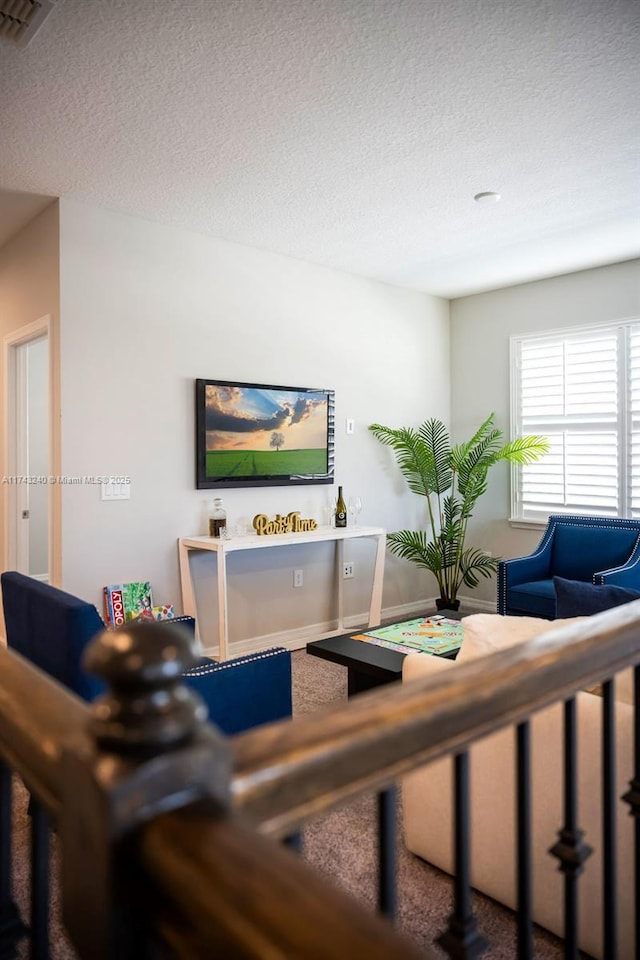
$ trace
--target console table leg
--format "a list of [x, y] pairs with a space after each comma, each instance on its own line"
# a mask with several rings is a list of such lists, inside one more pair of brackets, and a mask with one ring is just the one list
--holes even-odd
[[337, 629], [341, 631], [344, 629], [344, 593], [343, 574], [344, 552], [344, 540], [336, 540], [337, 569], [337, 602], [338, 606], [337, 613], [338, 618]]
[[189, 548], [178, 540], [179, 566], [182, 600], [183, 614], [194, 617], [196, 623], [195, 630], [195, 636], [201, 648], [201, 639], [199, 635], [198, 622], [196, 614], [196, 607], [190, 569], [189, 554]]
[[386, 535], [383, 534], [377, 537], [377, 546], [374, 567], [370, 609], [368, 627], [374, 627], [380, 625], [381, 621], [382, 598], [385, 554]]
[[224, 548], [217, 552], [218, 607], [219, 647], [219, 660], [222, 661], [228, 659], [228, 622], [227, 599], [227, 591], [226, 558]]

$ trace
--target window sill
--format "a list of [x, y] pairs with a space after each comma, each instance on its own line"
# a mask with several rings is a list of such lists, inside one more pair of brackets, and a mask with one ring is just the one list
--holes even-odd
[[548, 519], [540, 520], [527, 520], [519, 518], [509, 517], [508, 522], [511, 527], [518, 528], [540, 530], [544, 529], [548, 524]]

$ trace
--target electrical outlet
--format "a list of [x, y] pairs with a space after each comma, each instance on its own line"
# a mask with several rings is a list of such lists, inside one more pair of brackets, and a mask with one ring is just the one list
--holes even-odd
[[355, 430], [355, 422], [353, 418], [347, 418], [345, 428], [346, 434], [354, 434]]
[[354, 577], [354, 565], [353, 561], [343, 562], [343, 579], [349, 579]]
[[295, 569], [293, 576], [293, 584], [294, 588], [302, 587], [304, 582], [303, 569]]

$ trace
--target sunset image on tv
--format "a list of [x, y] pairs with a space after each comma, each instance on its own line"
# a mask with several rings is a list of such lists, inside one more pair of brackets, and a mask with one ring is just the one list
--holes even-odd
[[206, 384], [205, 396], [206, 476], [213, 479], [218, 478], [312, 475], [323, 475], [327, 470], [328, 401], [326, 392], [318, 391], [212, 384]]

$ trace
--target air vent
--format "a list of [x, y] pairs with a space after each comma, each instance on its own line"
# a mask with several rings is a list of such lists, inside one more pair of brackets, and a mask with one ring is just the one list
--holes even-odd
[[8, 40], [21, 47], [26, 47], [53, 9], [57, 0], [0, 0], [0, 37]]

